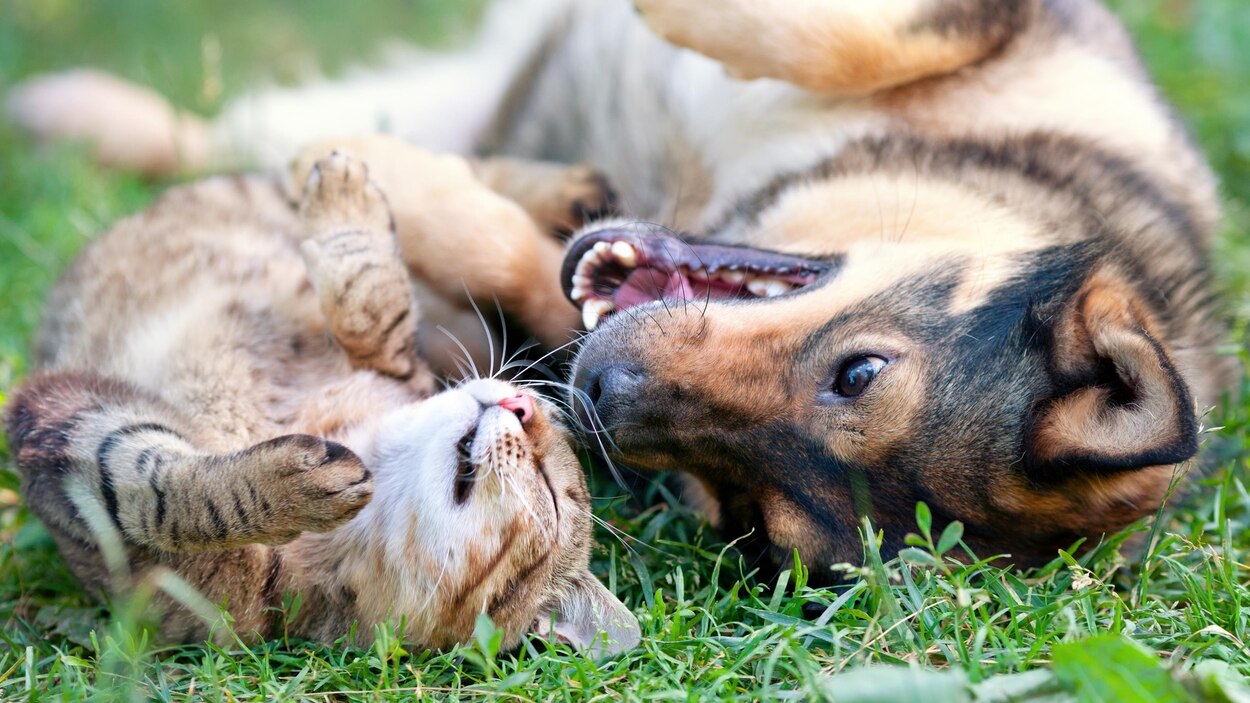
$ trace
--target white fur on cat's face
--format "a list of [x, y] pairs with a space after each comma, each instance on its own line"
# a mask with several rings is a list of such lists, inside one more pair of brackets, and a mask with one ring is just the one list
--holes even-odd
[[[468, 639], [478, 614], [486, 611], [513, 642], [528, 629], [541, 629], [554, 613], [559, 637], [594, 647], [586, 638], [604, 631], [631, 644], [637, 641], [637, 621], [586, 570], [591, 527], [584, 476], [566, 435], [535, 398], [535, 412], [523, 422], [516, 412], [499, 406], [500, 401], [517, 396], [517, 388], [494, 380], [477, 380], [387, 414], [378, 423], [358, 429], [347, 441], [374, 474], [374, 498], [359, 515], [337, 531], [345, 548], [341, 575], [352, 587], [365, 620], [405, 619], [409, 637], [439, 647]], [[464, 483], [464, 447], [473, 470], [472, 485]], [[384, 550], [355, 549], [350, 545], [385, 544]], [[390, 578], [376, 578], [383, 569]]]

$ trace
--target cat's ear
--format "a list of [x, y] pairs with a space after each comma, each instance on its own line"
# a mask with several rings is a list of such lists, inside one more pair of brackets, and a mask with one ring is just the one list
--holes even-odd
[[567, 592], [557, 602], [551, 603], [546, 616], [540, 616], [534, 627], [535, 632], [545, 637], [553, 637], [558, 641], [570, 644], [594, 657], [610, 656], [632, 649], [638, 645], [641, 639], [638, 621], [631, 611], [587, 570], [573, 580]]

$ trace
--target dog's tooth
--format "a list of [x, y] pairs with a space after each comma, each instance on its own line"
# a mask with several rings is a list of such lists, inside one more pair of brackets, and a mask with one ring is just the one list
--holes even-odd
[[576, 273], [588, 277], [593, 273], [599, 263], [599, 258], [592, 248], [579, 260], [576, 269]]
[[746, 285], [747, 289], [753, 294], [760, 297], [766, 297], [768, 294], [768, 281], [762, 278], [755, 278], [747, 281]]
[[735, 270], [731, 270], [718, 272], [718, 278], [723, 281], [733, 284], [742, 284], [746, 278], [745, 274], [740, 271]]
[[627, 267], [632, 268], [637, 266], [638, 259], [636, 250], [630, 243], [622, 241], [616, 241], [610, 247], [610, 251], [612, 255], [618, 262]]
[[591, 292], [594, 290], [594, 282], [591, 277], [579, 274], [575, 274], [572, 279], [571, 297], [576, 302], [580, 302], [590, 297]]
[[766, 293], [767, 297], [774, 297], [788, 293], [792, 290], [792, 286], [787, 282], [776, 279], [765, 279], [766, 287]]
[[600, 299], [593, 299], [585, 302], [582, 309], [583, 323], [587, 331], [593, 331], [597, 326], [603, 316], [613, 311], [615, 307], [611, 301]]
[[601, 260], [607, 259], [611, 253], [611, 245], [607, 242], [601, 242], [594, 243], [593, 250], [598, 255]]

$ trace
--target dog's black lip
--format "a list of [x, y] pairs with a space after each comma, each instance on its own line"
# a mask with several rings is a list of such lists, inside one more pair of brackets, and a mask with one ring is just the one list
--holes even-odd
[[656, 226], [635, 225], [617, 228], [608, 228], [585, 235], [572, 244], [566, 253], [561, 270], [561, 283], [566, 298], [577, 304], [572, 298], [573, 278], [578, 264], [587, 251], [598, 243], [624, 241], [633, 245], [646, 265], [656, 269], [672, 271], [684, 266], [692, 269], [701, 268], [712, 270], [735, 267], [766, 274], [805, 276], [815, 280], [836, 268], [838, 258], [807, 258], [748, 246], [716, 243], [693, 237], [679, 236], [669, 230]]

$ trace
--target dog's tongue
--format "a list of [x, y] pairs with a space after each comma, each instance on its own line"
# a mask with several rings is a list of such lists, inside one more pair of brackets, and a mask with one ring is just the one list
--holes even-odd
[[687, 300], [693, 297], [693, 289], [687, 276], [680, 272], [673, 272], [668, 275], [663, 292], [663, 297], [668, 298], [674, 298], [682, 300]]
[[687, 300], [695, 297], [694, 287], [686, 274], [680, 271], [666, 272], [648, 268], [640, 268], [633, 271], [620, 286], [614, 295], [613, 300], [618, 309], [625, 309], [660, 299]]

